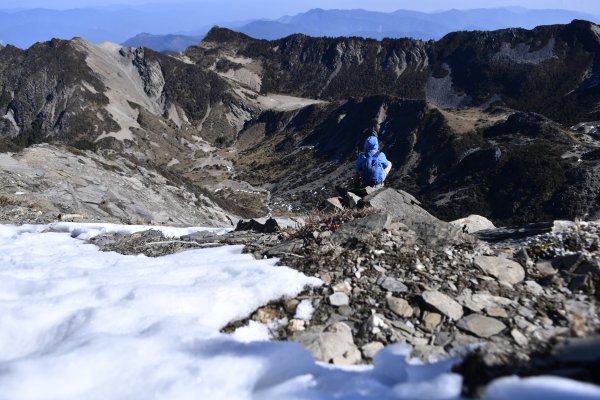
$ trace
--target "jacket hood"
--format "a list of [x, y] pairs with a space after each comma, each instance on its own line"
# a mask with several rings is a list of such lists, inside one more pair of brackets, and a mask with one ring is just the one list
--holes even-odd
[[364, 145], [364, 149], [366, 152], [373, 153], [377, 151], [379, 146], [377, 137], [373, 136], [369, 136], [365, 141]]

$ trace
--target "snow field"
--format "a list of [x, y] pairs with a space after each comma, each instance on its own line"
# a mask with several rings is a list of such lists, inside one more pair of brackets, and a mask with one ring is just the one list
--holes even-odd
[[[172, 228], [136, 227], [102, 224], [53, 224], [49, 226], [0, 226], [0, 400], [92, 399], [460, 399], [462, 377], [449, 372], [457, 358], [426, 365], [407, 361], [410, 348], [404, 344], [387, 347], [375, 356], [374, 366], [337, 367], [315, 363], [306, 350], [291, 342], [268, 342], [268, 327], [254, 322], [230, 335], [223, 335], [218, 330], [231, 321], [245, 317], [257, 308], [277, 298], [296, 295], [307, 285], [321, 285], [321, 280], [307, 277], [289, 268], [275, 266], [276, 260], [257, 260], [241, 251], [241, 246], [194, 250], [157, 258], [101, 252], [83, 240], [102, 232], [131, 232], [153, 228], [177, 236], [200, 229], [178, 230]], [[549, 398], [598, 398], [598, 387], [555, 378], [537, 378], [518, 380], [511, 378], [493, 383], [487, 392], [490, 399], [525, 398], [538, 390]], [[308, 318], [314, 309], [310, 301], [303, 301], [298, 317]]]

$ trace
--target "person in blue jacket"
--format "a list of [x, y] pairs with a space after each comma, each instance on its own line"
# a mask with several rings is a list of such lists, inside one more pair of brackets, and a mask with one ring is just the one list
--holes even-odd
[[392, 167], [392, 163], [388, 160], [383, 152], [379, 151], [379, 144], [376, 136], [371, 135], [364, 141], [364, 153], [360, 153], [355, 163], [356, 178], [355, 183], [359, 182], [362, 187], [370, 186], [376, 188], [383, 187], [384, 182]]

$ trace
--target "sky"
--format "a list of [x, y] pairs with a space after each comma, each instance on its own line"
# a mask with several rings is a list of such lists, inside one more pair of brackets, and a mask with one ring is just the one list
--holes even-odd
[[[264, 0], [234, 0], [233, 3], [241, 7], [251, 7], [255, 12], [264, 12], [266, 17], [274, 13], [281, 15], [297, 13], [313, 8], [360, 8], [379, 11], [391, 11], [399, 9], [410, 9], [422, 11], [432, 11], [456, 8], [460, 9], [497, 7], [502, 6], [518, 6], [530, 8], [553, 8], [566, 9], [600, 14], [600, 1], [596, 0], [458, 0], [421, 0], [417, 2], [410, 0], [297, 0], [273, 2], [269, 2], [269, 8], [258, 7], [268, 2]], [[61, 9], [118, 5], [138, 5], [150, 3], [175, 3], [174, 1], [156, 0], [56, 0], [50, 2], [46, 0], [21, 0], [17, 3], [12, 0], [0, 0], [0, 9], [29, 8], [41, 7], [46, 8]], [[223, 2], [214, 0], [183, 0], [178, 3], [209, 4], [219, 4]]]

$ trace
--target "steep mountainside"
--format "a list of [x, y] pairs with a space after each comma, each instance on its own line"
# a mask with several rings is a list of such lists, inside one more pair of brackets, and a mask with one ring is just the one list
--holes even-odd
[[[352, 182], [352, 163], [368, 129], [376, 128], [394, 169], [386, 184], [415, 193], [429, 210], [448, 220], [477, 212], [504, 224], [577, 217], [599, 218], [600, 193], [597, 122], [600, 118], [597, 67], [600, 27], [577, 20], [569, 25], [491, 32], [458, 32], [435, 42], [349, 38], [312, 38], [298, 34], [272, 42], [253, 39], [226, 29], [214, 28], [202, 42], [179, 55], [168, 56], [143, 48], [133, 48], [107, 43], [95, 46], [81, 39], [40, 43], [25, 51], [10, 46], [0, 49], [0, 150], [11, 151], [45, 141], [92, 151], [102, 157], [122, 157], [190, 190], [199, 198], [234, 216], [261, 216], [273, 212], [305, 211]], [[577, 122], [578, 132], [566, 128]]]
[[213, 29], [199, 46], [192, 47], [184, 53], [191, 59], [205, 66], [215, 64], [219, 69], [237, 72], [247, 69], [246, 65], [231, 61], [231, 55], [236, 54], [258, 70], [256, 79], [261, 81], [260, 89], [264, 92], [283, 92], [305, 97], [314, 97], [330, 100], [379, 94], [408, 98], [424, 99], [441, 107], [485, 106], [490, 104], [503, 105], [521, 110], [540, 113], [565, 124], [600, 119], [600, 114], [593, 105], [599, 101], [597, 55], [600, 51], [600, 28], [590, 22], [575, 21], [568, 25], [539, 27], [533, 30], [511, 29], [489, 32], [461, 32], [450, 34], [437, 42], [426, 42], [404, 39], [379, 41], [357, 38], [314, 38], [296, 35], [272, 42], [256, 40], [225, 29]]

